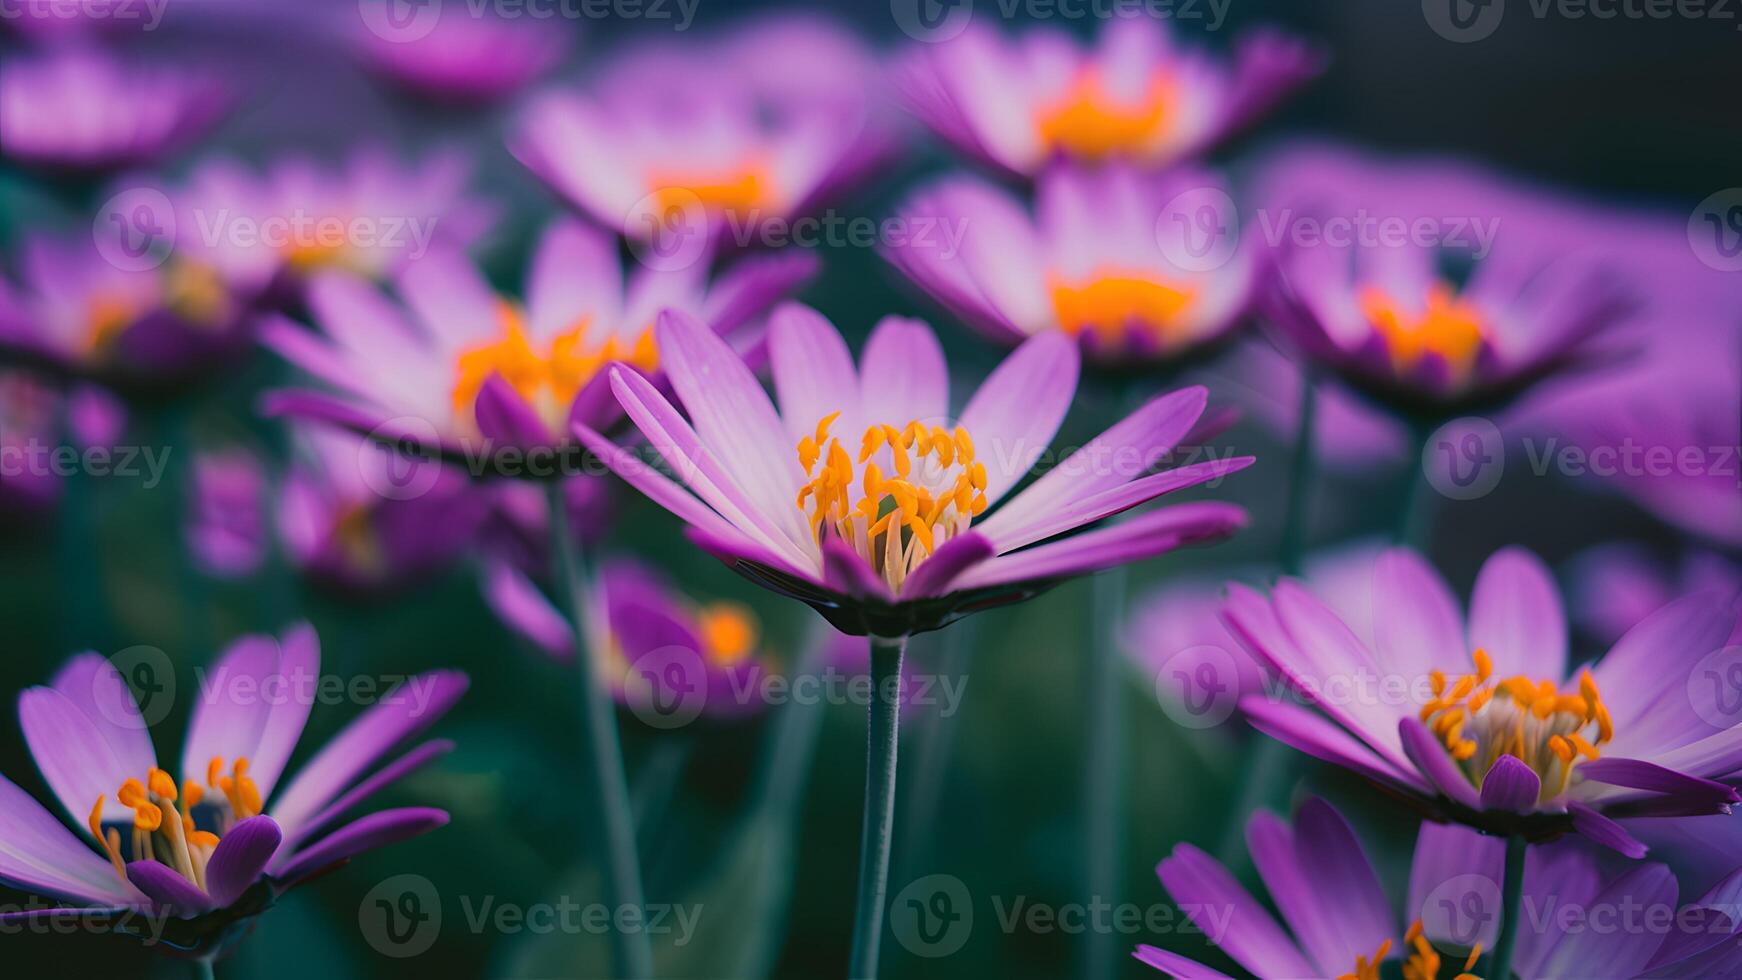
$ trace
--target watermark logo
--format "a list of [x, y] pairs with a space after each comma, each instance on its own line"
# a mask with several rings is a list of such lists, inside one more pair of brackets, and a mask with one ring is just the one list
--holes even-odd
[[174, 206], [166, 194], [156, 188], [135, 186], [109, 198], [98, 210], [93, 220], [92, 233], [97, 252], [109, 263], [121, 271], [140, 272], [159, 267], [168, 259], [176, 238], [176, 218]]
[[1501, 432], [1494, 423], [1484, 418], [1471, 416], [1452, 420], [1435, 431], [1424, 444], [1420, 464], [1430, 485], [1442, 495], [1450, 499], [1464, 501], [1483, 497], [1492, 492], [1499, 483], [1505, 469], [1505, 448]]
[[1178, 651], [1165, 660], [1155, 674], [1154, 687], [1164, 713], [1177, 724], [1189, 729], [1206, 729], [1222, 724], [1234, 713], [1240, 693], [1237, 664], [1227, 651], [1215, 645], [1196, 645]]
[[[108, 658], [108, 665], [93, 675], [91, 682], [94, 704], [106, 720], [120, 727], [136, 729], [147, 728], [164, 720], [175, 702], [177, 687], [176, 673], [170, 660], [163, 650], [150, 646], [140, 645], [124, 649]], [[124, 691], [113, 683], [117, 677], [125, 684]], [[130, 697], [131, 705], [121, 700]]]
[[364, 25], [372, 33], [383, 40], [393, 43], [411, 43], [428, 36], [436, 27], [442, 14], [442, 0], [358, 0], [359, 14]]
[[440, 477], [440, 463], [427, 457], [428, 447], [440, 446], [440, 438], [431, 422], [415, 416], [400, 416], [378, 425], [357, 448], [359, 474], [365, 486], [386, 500], [407, 500], [419, 498], [430, 492]]
[[623, 222], [623, 232], [636, 259], [643, 265], [656, 271], [675, 271], [689, 268], [708, 257], [713, 231], [708, 209], [698, 194], [688, 188], [668, 187], [647, 194], [633, 204]]
[[957, 37], [967, 28], [973, 13], [973, 0], [890, 0], [891, 13], [898, 27], [910, 37], [925, 43], [941, 43]]
[[1688, 699], [1698, 717], [1718, 730], [1728, 730], [1742, 722], [1742, 646], [1728, 646], [1708, 654], [1700, 660], [1686, 681]]
[[903, 947], [916, 956], [934, 958], [949, 956], [961, 949], [971, 935], [973, 927], [973, 902], [967, 887], [958, 877], [946, 874], [933, 874], [915, 880], [902, 889], [892, 901], [889, 912], [892, 931]]
[[1742, 188], [1728, 188], [1708, 196], [1695, 208], [1688, 221], [1687, 234], [1690, 245], [1695, 255], [1702, 263], [1715, 270], [1729, 272], [1742, 271]]
[[1453, 877], [1439, 884], [1426, 895], [1418, 912], [1425, 934], [1435, 939], [1449, 940], [1463, 947], [1474, 947], [1498, 919], [1502, 897], [1500, 888], [1489, 876], [1471, 873]]
[[654, 728], [673, 729], [688, 725], [700, 715], [708, 700], [708, 683], [706, 667], [700, 654], [688, 647], [673, 645], [649, 651], [639, 656], [626, 668], [623, 680], [624, 696], [632, 712], [645, 723]]
[[1154, 228], [1155, 240], [1167, 260], [1180, 269], [1196, 272], [1206, 272], [1225, 266], [1236, 254], [1239, 238], [1239, 217], [1234, 202], [1226, 192], [1216, 187], [1199, 187], [1182, 192], [1170, 200], [1157, 215]]
[[426, 952], [435, 942], [441, 931], [442, 916], [440, 897], [433, 883], [425, 877], [414, 874], [402, 874], [383, 880], [362, 897], [358, 911], [358, 922], [364, 938], [372, 948], [383, 955], [394, 958], [410, 958]]
[[1436, 35], [1455, 43], [1470, 43], [1480, 41], [1490, 36], [1497, 30], [1505, 12], [1503, 0], [1422, 0], [1422, 8], [1425, 20]]

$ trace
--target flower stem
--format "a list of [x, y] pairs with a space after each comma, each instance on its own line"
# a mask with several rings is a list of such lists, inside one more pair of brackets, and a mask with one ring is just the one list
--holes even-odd
[[1517, 943], [1522, 889], [1528, 844], [1524, 836], [1514, 835], [1506, 838], [1506, 845], [1500, 931], [1487, 975], [1498, 980], [1510, 980], [1512, 959]]
[[215, 980], [215, 968], [212, 960], [208, 958], [199, 958], [192, 961], [195, 969], [195, 976], [201, 980]]
[[[569, 531], [566, 502], [561, 480], [546, 483], [552, 551], [558, 561], [560, 587], [569, 607], [574, 636], [581, 711], [604, 835], [601, 843], [608, 903], [615, 907], [641, 910], [644, 904], [632, 813], [620, 742], [611, 701], [598, 676], [587, 640], [586, 618], [592, 593], [588, 571]], [[652, 976], [652, 955], [647, 933], [641, 930], [612, 930], [615, 973], [629, 980], [643, 980]]]
[[1301, 378], [1302, 387], [1298, 410], [1298, 422], [1291, 468], [1289, 494], [1280, 550], [1280, 566], [1283, 574], [1292, 576], [1300, 574], [1306, 540], [1307, 514], [1310, 503], [1316, 450], [1315, 436], [1317, 405], [1317, 380], [1309, 372]]
[[854, 980], [868, 980], [876, 976], [892, 843], [898, 744], [899, 701], [898, 680], [907, 639], [875, 637], [871, 637], [871, 676], [874, 687], [868, 714], [868, 752], [858, 892], [849, 975]]
[[1428, 480], [1426, 465], [1423, 460], [1426, 443], [1434, 431], [1432, 426], [1415, 424], [1410, 427], [1409, 443], [1413, 453], [1407, 461], [1408, 468], [1399, 502], [1399, 508], [1394, 534], [1395, 543], [1425, 552], [1432, 530], [1432, 487]]
[[[1123, 616], [1127, 579], [1126, 566], [1116, 566], [1092, 578], [1088, 662], [1089, 727], [1083, 803], [1087, 810], [1083, 828], [1088, 902], [1116, 905], [1122, 873], [1125, 800], [1125, 756], [1122, 676], [1124, 667], [1115, 640]], [[1084, 976], [1090, 979], [1113, 976], [1119, 959], [1114, 934], [1107, 930], [1091, 930], [1084, 948]]]

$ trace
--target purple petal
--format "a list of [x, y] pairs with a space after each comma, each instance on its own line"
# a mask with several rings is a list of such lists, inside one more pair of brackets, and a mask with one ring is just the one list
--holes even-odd
[[1417, 718], [1404, 716], [1399, 723], [1399, 735], [1405, 752], [1429, 783], [1454, 802], [1472, 809], [1482, 809], [1482, 803], [1476, 789], [1457, 766], [1443, 746]]
[[862, 426], [856, 393], [859, 382], [850, 351], [838, 331], [821, 314], [809, 307], [795, 302], [781, 305], [770, 317], [769, 344], [775, 386], [788, 435], [795, 441], [813, 432], [821, 418], [840, 410], [844, 417], [836, 422], [833, 432], [851, 439]]
[[1675, 699], [1673, 711], [1686, 713], [1685, 694], [1689, 673], [1702, 658], [1724, 646], [1736, 618], [1727, 597], [1712, 591], [1680, 598], [1632, 628], [1592, 670], [1619, 735], [1615, 750], [1632, 754], [1635, 750], [1629, 729], [1661, 695]]
[[1179, 980], [1231, 980], [1227, 975], [1182, 956], [1150, 946], [1140, 944], [1133, 954], [1134, 958], [1147, 965], [1167, 973]]
[[1261, 732], [1313, 757], [1342, 767], [1380, 784], [1425, 793], [1431, 791], [1410, 772], [1401, 772], [1375, 753], [1371, 747], [1308, 709], [1256, 695], [1241, 699], [1239, 707], [1252, 726]]
[[[1011, 551], [1105, 519], [1169, 493], [1218, 480], [1248, 467], [1255, 461], [1255, 457], [1245, 456], [1194, 464], [1144, 477], [1091, 496], [1080, 498], [1021, 527], [1004, 526], [994, 539], [1000, 551]], [[982, 527], [981, 532], [989, 535], [993, 533]]]
[[482, 573], [482, 591], [486, 603], [503, 623], [553, 659], [563, 662], [572, 661], [574, 633], [572, 626], [537, 586], [511, 562], [502, 557], [486, 560]]
[[1648, 849], [1643, 843], [1634, 838], [1619, 824], [1590, 807], [1578, 802], [1568, 803], [1568, 811], [1572, 818], [1574, 830], [1580, 834], [1599, 844], [1612, 849], [1628, 857], [1636, 859], [1644, 857]]
[[112, 866], [29, 795], [5, 778], [0, 776], [0, 878], [27, 890], [37, 890], [71, 899], [107, 905], [134, 905], [141, 899], [138, 891], [118, 876]]
[[737, 263], [716, 277], [702, 309], [704, 319], [720, 334], [729, 335], [776, 301], [792, 292], [816, 275], [821, 263], [816, 256], [789, 249], [787, 252], [751, 258]]
[[943, 352], [933, 331], [922, 321], [888, 315], [872, 331], [861, 357], [860, 375], [861, 397], [864, 414], [863, 424], [888, 424], [900, 428], [910, 421], [918, 420], [930, 426], [945, 424], [948, 407], [948, 372]]
[[378, 792], [452, 751], [456, 744], [451, 741], [438, 739], [419, 745], [363, 780], [328, 805], [305, 823], [292, 843], [293, 847], [309, 837], [318, 833], [334, 821]]
[[1149, 558], [1178, 548], [1223, 538], [1246, 526], [1247, 512], [1235, 505], [1205, 502], [1179, 505], [1151, 511], [1130, 520], [994, 558], [964, 573], [954, 586], [963, 589], [1025, 581], [1069, 577]]
[[1330, 923], [1340, 942], [1342, 955], [1330, 963], [1353, 963], [1353, 958], [1398, 935], [1394, 916], [1372, 865], [1345, 819], [1326, 802], [1311, 797], [1301, 807], [1295, 818], [1295, 857], [1303, 879], [1324, 894], [1338, 894], [1338, 908]]
[[228, 906], [239, 898], [259, 877], [278, 849], [283, 837], [280, 827], [269, 816], [260, 815], [241, 821], [223, 835], [213, 853], [206, 869], [207, 890], [213, 903], [219, 907]]
[[495, 335], [501, 322], [498, 299], [475, 265], [462, 253], [448, 249], [439, 249], [403, 266], [397, 277], [400, 295], [433, 337], [450, 348], [462, 347]]
[[1558, 680], [1566, 675], [1567, 625], [1558, 589], [1550, 572], [1538, 557], [1523, 548], [1511, 547], [1495, 553], [1482, 566], [1472, 596], [1469, 627], [1469, 646], [1486, 650], [1500, 675], [1516, 674]]
[[129, 686], [109, 660], [95, 653], [84, 653], [68, 661], [51, 681], [51, 686], [74, 703], [103, 735], [121, 764], [134, 772], [143, 773], [157, 763], [146, 723], [140, 715]]
[[[1663, 934], [1655, 928], [1574, 929], [1566, 931], [1547, 956], [1539, 975], [1547, 977], [1634, 977], [1648, 964], [1663, 941]], [[1594, 901], [1592, 907], [1599, 909], [1674, 909], [1677, 901], [1677, 885], [1674, 877], [1664, 865], [1652, 864], [1632, 869], [1610, 884]]]
[[[1677, 915], [1674, 930], [1669, 933], [1647, 967], [1647, 972], [1655, 974], [1664, 967], [1684, 962], [1690, 958], [1721, 945], [1738, 947], [1735, 932], [1742, 924], [1742, 869], [1737, 869], [1724, 877], [1697, 900], [1683, 907]], [[1718, 976], [1722, 973], [1697, 970], [1694, 964], [1687, 964], [1675, 972], [1684, 976]]]
[[242, 756], [250, 760], [250, 773], [264, 798], [269, 798], [300, 736], [314, 702], [312, 692], [319, 679], [319, 644], [312, 628], [304, 622], [287, 631], [283, 641], [264, 635], [246, 636], [236, 641], [204, 677], [181, 760], [183, 779], [202, 782], [211, 759], [220, 757], [230, 763]]
[[479, 434], [494, 445], [527, 448], [542, 446], [552, 441], [552, 435], [533, 407], [499, 374], [493, 373], [482, 385], [474, 402], [473, 410]]
[[[1310, 977], [1318, 974], [1272, 916], [1217, 862], [1190, 844], [1180, 844], [1156, 869], [1162, 883], [1190, 921], [1204, 931], [1209, 941], [1253, 973], [1267, 977]], [[1224, 934], [1216, 934], [1219, 923], [1204, 915], [1204, 910], [1214, 910], [1226, 916]]]
[[1465, 645], [1463, 617], [1456, 600], [1442, 577], [1417, 553], [1404, 549], [1389, 549], [1378, 558], [1372, 574], [1375, 652], [1382, 667], [1412, 684], [1426, 679], [1434, 669], [1452, 671], [1470, 662], [1470, 651]]
[[993, 557], [996, 552], [991, 542], [975, 531], [970, 531], [952, 539], [941, 546], [929, 557], [902, 583], [901, 597], [908, 600], [933, 597], [946, 593], [954, 580], [964, 572]]
[[1334, 915], [1324, 902], [1318, 885], [1307, 878], [1298, 858], [1296, 833], [1283, 819], [1267, 811], [1259, 811], [1247, 822], [1246, 837], [1248, 850], [1267, 891], [1302, 949], [1325, 976], [1332, 974], [1344, 963], [1354, 963]]
[[993, 505], [1033, 467], [1034, 463], [1049, 446], [1069, 408], [1077, 384], [1081, 358], [1075, 344], [1061, 333], [1049, 331], [1024, 342], [993, 371], [977, 390], [961, 414], [960, 421], [976, 445], [976, 459], [985, 463], [988, 475], [986, 498]]
[[152, 860], [139, 860], [128, 864], [126, 869], [130, 881], [157, 905], [167, 909], [180, 918], [188, 918], [213, 908], [212, 900], [197, 887], [168, 866]]
[[618, 245], [607, 233], [572, 217], [562, 217], [552, 222], [537, 246], [528, 279], [527, 299], [528, 331], [535, 337], [546, 338], [587, 315], [602, 323], [616, 321], [624, 292]]
[[293, 884], [316, 872], [362, 853], [422, 835], [447, 824], [450, 818], [445, 811], [431, 808], [402, 808], [370, 814], [342, 827], [309, 848], [279, 858], [274, 876], [286, 883]]
[[865, 559], [841, 539], [832, 535], [823, 540], [822, 557], [825, 583], [831, 589], [861, 600], [894, 601], [894, 596], [886, 582], [879, 576]]
[[107, 796], [111, 802], [122, 783], [130, 778], [141, 779], [146, 775], [125, 765], [115, 754], [101, 730], [66, 696], [51, 688], [37, 687], [24, 691], [19, 698], [20, 726], [38, 767], [75, 825], [83, 827], [98, 796]]
[[1712, 813], [1727, 812], [1723, 808], [1742, 801], [1742, 795], [1726, 784], [1677, 771], [1648, 761], [1607, 756], [1582, 762], [1576, 770], [1583, 779], [1679, 798], [1692, 806], [1710, 809]]
[[[1421, 919], [1428, 939], [1465, 947], [1480, 941], [1486, 950], [1496, 942], [1499, 909], [1482, 908], [1467, 916], [1460, 901], [1448, 909], [1441, 904], [1448, 886], [1459, 879], [1467, 879], [1459, 884], [1477, 884], [1470, 878], [1483, 879], [1494, 887], [1458, 889], [1462, 895], [1473, 895], [1477, 900], [1498, 903], [1502, 881], [1505, 841], [1501, 838], [1483, 834], [1458, 824], [1423, 821], [1417, 834], [1409, 880], [1404, 919]], [[1473, 925], [1477, 931], [1472, 935], [1468, 930]]]
[[1480, 791], [1480, 800], [1482, 809], [1522, 813], [1534, 810], [1541, 788], [1540, 776], [1520, 759], [1505, 754], [1497, 760], [1484, 777]]

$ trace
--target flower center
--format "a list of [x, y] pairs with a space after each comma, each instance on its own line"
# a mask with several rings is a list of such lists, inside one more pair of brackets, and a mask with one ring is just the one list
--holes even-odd
[[698, 615], [700, 633], [706, 656], [716, 664], [730, 666], [742, 662], [754, 649], [758, 636], [758, 628], [755, 618], [748, 608], [732, 602], [717, 602], [705, 606]]
[[[1436, 980], [1442, 962], [1439, 954], [1424, 936], [1421, 920], [1417, 919], [1411, 925], [1404, 938], [1405, 947], [1411, 952], [1400, 968], [1404, 980]], [[1392, 946], [1392, 941], [1388, 939], [1381, 942], [1372, 957], [1357, 955], [1354, 971], [1339, 976], [1336, 980], [1381, 980], [1381, 965]], [[1480, 958], [1482, 947], [1478, 942], [1467, 956], [1462, 970], [1454, 980], [1480, 980], [1469, 972]]]
[[[151, 860], [167, 865], [201, 890], [206, 889], [205, 869], [222, 836], [237, 822], [262, 813], [262, 800], [258, 787], [248, 775], [249, 759], [238, 757], [226, 776], [223, 757], [214, 757], [208, 766], [205, 785], [190, 781], [179, 787], [167, 771], [153, 767], [144, 781], [129, 777], [114, 794], [121, 805], [132, 810], [130, 849], [123, 853], [121, 828], [103, 825], [106, 796], [98, 796], [88, 818], [88, 826], [119, 876], [126, 881], [126, 864], [130, 861]], [[200, 829], [194, 816], [196, 806], [212, 815], [202, 822], [213, 829]]]
[[1411, 369], [1430, 353], [1441, 355], [1456, 378], [1467, 374], [1484, 339], [1483, 316], [1469, 301], [1459, 298], [1449, 284], [1439, 281], [1427, 290], [1425, 308], [1419, 312], [1409, 309], [1384, 290], [1376, 286], [1364, 287], [1359, 298], [1360, 309], [1384, 340], [1399, 371]]
[[1147, 332], [1159, 341], [1166, 341], [1179, 317], [1194, 302], [1196, 290], [1189, 285], [1164, 282], [1144, 273], [1108, 269], [1099, 271], [1085, 281], [1070, 282], [1057, 275], [1050, 277], [1051, 297], [1056, 317], [1061, 329], [1074, 337], [1088, 331], [1110, 344], [1116, 342], [1128, 332]]
[[1526, 763], [1542, 779], [1539, 800], [1549, 800], [1564, 791], [1573, 770], [1581, 760], [1598, 758], [1598, 747], [1614, 738], [1613, 725], [1589, 669], [1581, 672], [1576, 693], [1560, 692], [1551, 680], [1534, 681], [1522, 675], [1498, 680], [1492, 678], [1492, 662], [1484, 650], [1478, 648], [1472, 656], [1476, 671], [1449, 683], [1444, 672], [1434, 671], [1430, 678], [1434, 699], [1421, 708], [1421, 719], [1441, 741], [1475, 786], [1480, 787], [1489, 770], [1502, 756], [1511, 755]]
[[551, 338], [547, 348], [540, 350], [525, 330], [519, 308], [504, 300], [498, 309], [502, 326], [497, 338], [466, 349], [456, 358], [452, 399], [455, 412], [463, 417], [468, 416], [480, 389], [492, 374], [500, 374], [542, 417], [552, 432], [564, 432], [574, 398], [602, 367], [613, 362], [625, 362], [650, 373], [658, 367], [658, 354], [651, 328], [643, 331], [629, 349], [614, 335], [595, 348], [586, 348], [587, 317]]
[[[216, 327], [226, 323], [234, 308], [233, 299], [216, 269], [203, 263], [174, 261], [165, 267], [160, 286], [160, 302], [162, 307], [190, 325], [198, 327]], [[123, 333], [142, 318], [144, 312], [134, 296], [120, 292], [100, 291], [90, 296], [86, 303], [83, 353], [94, 356], [108, 351]]]
[[709, 213], [746, 215], [759, 209], [772, 206], [774, 199], [773, 182], [766, 166], [761, 161], [753, 160], [741, 167], [706, 173], [656, 173], [650, 176], [648, 183], [655, 198], [655, 206], [664, 218], [668, 218], [698, 204]]
[[857, 457], [862, 474], [856, 479], [854, 459], [828, 431], [840, 413], [836, 412], [820, 420], [813, 435], [801, 439], [797, 446], [800, 462], [810, 479], [800, 490], [796, 505], [806, 514], [819, 543], [825, 534], [840, 538], [864, 557], [896, 592], [906, 577], [940, 545], [961, 532], [987, 507], [985, 465], [975, 460], [973, 443], [966, 429], [958, 426], [952, 431], [914, 421], [899, 429], [889, 424], [873, 424], [865, 430]]
[[1174, 114], [1178, 101], [1178, 87], [1170, 75], [1158, 71], [1136, 101], [1123, 101], [1108, 91], [1097, 70], [1090, 68], [1080, 72], [1061, 98], [1038, 111], [1035, 122], [1040, 140], [1047, 151], [1060, 151], [1073, 156], [1098, 160], [1116, 154], [1141, 152], [1162, 132]]

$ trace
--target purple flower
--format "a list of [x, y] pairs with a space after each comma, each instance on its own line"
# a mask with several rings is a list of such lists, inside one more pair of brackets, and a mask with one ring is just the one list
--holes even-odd
[[[1742, 598], [1742, 564], [1715, 552], [1690, 551], [1673, 564], [1657, 556], [1643, 546], [1629, 543], [1611, 543], [1587, 549], [1573, 558], [1568, 569], [1574, 621], [1598, 640], [1611, 644], [1662, 606], [1679, 596], [1708, 591]], [[1730, 644], [1742, 644], [1742, 620], [1730, 638]]]
[[479, 105], [508, 98], [561, 61], [569, 47], [569, 34], [542, 19], [471, 15], [465, 5], [449, 3], [427, 33], [407, 32], [386, 37], [365, 27], [355, 17], [348, 19], [350, 45], [363, 65], [388, 82], [416, 96], [444, 105]]
[[[641, 711], [651, 708], [676, 718], [697, 713], [716, 718], [740, 717], [764, 706], [761, 697], [747, 697], [765, 669], [759, 625], [752, 611], [740, 604], [724, 601], [700, 603], [680, 593], [652, 569], [624, 558], [606, 562], [600, 569], [589, 602], [593, 613], [586, 617], [589, 653], [617, 700]], [[574, 661], [573, 630], [566, 616], [532, 579], [508, 561], [498, 558], [485, 563], [481, 582], [486, 601], [504, 623], [543, 652], [560, 661]]]
[[1120, 160], [1155, 170], [1204, 153], [1272, 107], [1280, 98], [1321, 69], [1323, 59], [1303, 44], [1266, 30], [1244, 38], [1230, 64], [1176, 45], [1166, 26], [1156, 18], [1128, 17], [1107, 22], [1094, 49], [1086, 49], [1061, 30], [1033, 30], [1015, 39], [972, 25], [957, 38], [917, 47], [898, 75], [900, 89], [910, 109], [936, 133], [966, 155], [1013, 174], [1032, 177], [1058, 158], [1097, 162]]
[[1467, 619], [1443, 579], [1418, 554], [1401, 548], [1382, 555], [1373, 573], [1372, 640], [1364, 638], [1298, 581], [1283, 579], [1269, 596], [1232, 584], [1224, 615], [1233, 634], [1319, 710], [1247, 698], [1240, 706], [1257, 728], [1304, 752], [1349, 769], [1448, 817], [1491, 832], [1544, 840], [1571, 831], [1637, 858], [1645, 849], [1615, 821], [1616, 817], [1725, 813], [1742, 797], [1719, 780], [1742, 768], [1742, 729], [1709, 705], [1693, 704], [1690, 676], [1706, 656], [1719, 651], [1737, 623], [1738, 610], [1731, 597], [1708, 592], [1678, 599], [1633, 628], [1595, 666], [1574, 670], [1568, 662], [1566, 617], [1552, 578], [1538, 558], [1521, 548], [1507, 548], [1488, 559], [1478, 577]]
[[1386, 166], [1334, 151], [1310, 150], [1280, 155], [1259, 181], [1276, 267], [1267, 311], [1280, 330], [1309, 360], [1341, 376], [1349, 385], [1410, 414], [1432, 417], [1499, 408], [1543, 380], [1610, 356], [1594, 346], [1600, 334], [1624, 322], [1637, 306], [1616, 274], [1614, 255], [1593, 247], [1580, 248], [1567, 236], [1576, 219], [1496, 180], [1448, 165]]
[[38, 56], [9, 53], [0, 65], [0, 153], [22, 165], [59, 174], [94, 175], [159, 162], [206, 132], [232, 103], [232, 96], [221, 79], [207, 71], [187, 65], [136, 65], [94, 47], [75, 45], [54, 48]]
[[508, 141], [512, 154], [563, 198], [604, 225], [637, 240], [660, 239], [673, 229], [751, 234], [765, 223], [807, 213], [834, 192], [867, 176], [891, 157], [896, 137], [889, 107], [873, 97], [883, 67], [855, 38], [827, 21], [789, 17], [760, 21], [719, 38], [645, 45], [611, 62], [586, 92], [556, 91], [541, 96], [521, 116]]
[[389, 593], [451, 566], [473, 543], [489, 512], [489, 500], [463, 473], [434, 461], [403, 456], [352, 433], [323, 426], [300, 426], [295, 433], [296, 452], [277, 500], [277, 529], [291, 563], [304, 574], [349, 593]]
[[189, 551], [208, 574], [221, 578], [237, 578], [249, 575], [260, 567], [272, 545], [266, 511], [267, 477], [260, 459], [248, 449], [238, 447], [198, 454], [193, 462], [191, 501], [186, 535]]
[[[1410, 452], [1407, 431], [1401, 423], [1330, 379], [1319, 379], [1315, 396], [1314, 457], [1341, 469], [1361, 471], [1393, 467], [1406, 460]], [[1303, 375], [1302, 368], [1264, 339], [1256, 339], [1242, 344], [1208, 368], [1214, 386], [1248, 413], [1259, 424], [1278, 438], [1292, 440], [1298, 431]]]
[[[1456, 974], [1460, 980], [1475, 980], [1497, 939], [1505, 842], [1455, 825], [1424, 823], [1417, 838], [1404, 915], [1412, 924], [1403, 929], [1368, 856], [1345, 818], [1323, 800], [1308, 798], [1290, 822], [1261, 811], [1246, 825], [1248, 849], [1282, 922], [1242, 886], [1224, 866], [1191, 844], [1180, 844], [1157, 868], [1158, 876], [1189, 921], [1241, 967], [1262, 978], [1402, 976], [1422, 980]], [[1696, 977], [1730, 975], [1738, 961], [1734, 893], [1742, 873], [1737, 872], [1692, 903], [1678, 906], [1677, 878], [1662, 864], [1639, 864], [1618, 875], [1605, 875], [1592, 848], [1568, 841], [1530, 849], [1526, 857], [1512, 973], [1523, 980], [1556, 977]], [[1226, 975], [1179, 954], [1140, 944], [1135, 958], [1174, 977], [1213, 980]], [[1336, 881], [1335, 901], [1327, 901], [1326, 882]]]
[[0, 777], [6, 817], [0, 824], [0, 877], [16, 887], [65, 899], [71, 907], [14, 913], [5, 917], [68, 917], [88, 906], [115, 916], [134, 909], [172, 917], [165, 941], [180, 952], [208, 957], [222, 952], [250, 919], [295, 885], [361, 853], [424, 833], [448, 822], [444, 810], [416, 807], [379, 811], [340, 825], [340, 819], [382, 789], [451, 750], [449, 741], [428, 741], [377, 768], [393, 749], [425, 730], [449, 710], [468, 686], [464, 674], [442, 670], [412, 678], [343, 729], [281, 788], [278, 784], [308, 718], [319, 678], [319, 640], [304, 623], [282, 637], [246, 636], [232, 645], [202, 682], [180, 762], [173, 771], [162, 768], [131, 690], [113, 664], [93, 652], [72, 658], [47, 687], [33, 687], [19, 695], [20, 727], [44, 779], [79, 832], [75, 834], [17, 786]]
[[744, 261], [709, 283], [706, 262], [669, 270], [639, 268], [625, 283], [615, 241], [603, 232], [566, 218], [555, 223], [542, 239], [529, 271], [525, 305], [498, 296], [475, 267], [458, 254], [443, 252], [418, 260], [396, 277], [402, 308], [356, 276], [331, 271], [313, 279], [308, 298], [323, 337], [281, 318], [267, 325], [263, 340], [276, 352], [344, 394], [303, 391], [282, 392], [268, 403], [273, 412], [320, 419], [459, 456], [483, 443], [487, 449], [549, 447], [565, 442], [569, 424], [578, 420], [600, 428], [621, 417], [603, 382], [605, 366], [622, 361], [657, 376], [663, 356], [651, 326], [657, 314], [668, 307], [690, 311], [742, 343], [757, 315], [812, 274], [816, 264], [808, 255], [767, 256]]
[[1036, 213], [1031, 217], [1014, 195], [973, 178], [948, 178], [918, 193], [898, 211], [913, 235], [883, 248], [887, 260], [954, 314], [1001, 343], [1014, 345], [1042, 331], [1059, 330], [1077, 339], [1090, 356], [1108, 362], [1170, 358], [1203, 348], [1228, 334], [1250, 307], [1256, 283], [1254, 249], [1237, 247], [1232, 231], [1239, 219], [1219, 177], [1188, 168], [1152, 178], [1123, 167], [1092, 170], [1065, 167], [1050, 172], [1039, 181]]
[[955, 415], [950, 414], [947, 365], [933, 332], [921, 322], [890, 316], [877, 325], [856, 366], [835, 326], [808, 307], [787, 303], [772, 316], [769, 348], [780, 407], [776, 408], [741, 358], [703, 322], [679, 311], [661, 314], [656, 331], [668, 376], [687, 419], [646, 379], [626, 368], [611, 369], [611, 387], [631, 419], [679, 479], [675, 481], [580, 424], [581, 441], [625, 480], [684, 520], [700, 545], [758, 583], [809, 603], [843, 632], [895, 638], [934, 629], [973, 610], [1022, 599], [1064, 579], [1228, 535], [1245, 523], [1245, 511], [1226, 503], [1203, 502], [1162, 509], [1095, 531], [1073, 532], [1175, 490], [1217, 480], [1252, 463], [1251, 457], [1232, 458], [1146, 475], [1149, 466], [1186, 435], [1204, 411], [1208, 392], [1194, 387], [1158, 397], [1012, 497], [1009, 492], [1045, 452], [1072, 402], [1079, 366], [1075, 345], [1056, 331], [1038, 335], [1014, 351]]

